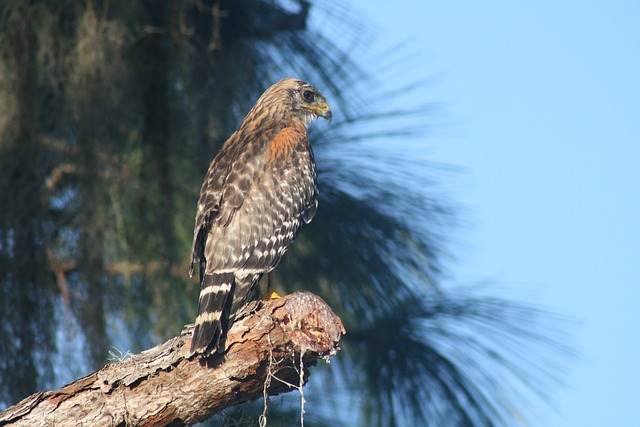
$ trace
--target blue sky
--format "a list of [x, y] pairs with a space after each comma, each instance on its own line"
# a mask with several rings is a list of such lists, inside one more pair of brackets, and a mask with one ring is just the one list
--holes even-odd
[[[404, 97], [409, 103], [436, 102], [441, 106], [441, 124], [432, 126], [425, 158], [460, 167], [463, 172], [446, 176], [442, 185], [452, 199], [465, 207], [462, 217], [466, 225], [456, 233], [458, 262], [454, 268], [451, 281], [465, 284], [489, 280], [495, 284], [488, 292], [543, 305], [578, 321], [573, 337], [580, 354], [566, 386], [553, 392], [555, 410], [543, 411], [533, 425], [572, 427], [640, 425], [637, 409], [640, 379], [640, 185], [640, 1], [520, 1], [447, 2], [358, 0], [354, 6], [374, 28], [373, 56], [399, 44], [409, 44], [405, 51], [417, 54], [404, 76], [408, 82], [428, 78], [430, 85]], [[375, 64], [362, 60], [369, 70], [375, 70]]]

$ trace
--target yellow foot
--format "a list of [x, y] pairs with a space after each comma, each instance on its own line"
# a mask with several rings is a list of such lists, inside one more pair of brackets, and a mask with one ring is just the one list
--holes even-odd
[[260, 299], [264, 300], [273, 299], [277, 299], [282, 297], [273, 289], [274, 288], [269, 287], [266, 292], [262, 295], [261, 295]]

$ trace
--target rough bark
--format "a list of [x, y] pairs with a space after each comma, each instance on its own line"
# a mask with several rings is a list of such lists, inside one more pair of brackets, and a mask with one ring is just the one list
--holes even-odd
[[[274, 395], [293, 390], [300, 382], [299, 366], [302, 353], [304, 366], [304, 382], [308, 377], [308, 367], [315, 365], [318, 359], [331, 357], [338, 349], [338, 341], [345, 332], [340, 320], [322, 299], [308, 292], [297, 292], [284, 298], [254, 303], [245, 310], [228, 333], [224, 352], [205, 357], [187, 358], [193, 327], [189, 324], [178, 337], [117, 363], [108, 364], [94, 372], [54, 391], [36, 393], [0, 414], [0, 426], [129, 426], [172, 426], [189, 425], [203, 420], [228, 407], [263, 396], [265, 381], [269, 375], [273, 375], [268, 383], [267, 394]], [[275, 380], [274, 376], [290, 384]]]

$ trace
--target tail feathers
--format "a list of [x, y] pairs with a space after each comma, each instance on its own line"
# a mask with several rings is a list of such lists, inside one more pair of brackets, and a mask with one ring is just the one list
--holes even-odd
[[212, 353], [218, 350], [220, 346], [222, 338], [226, 334], [230, 308], [232, 300], [233, 289], [235, 285], [234, 280], [234, 276], [232, 273], [222, 274], [208, 274], [204, 273], [202, 279], [199, 301], [198, 315], [196, 319], [191, 347], [190, 354], [199, 353]]

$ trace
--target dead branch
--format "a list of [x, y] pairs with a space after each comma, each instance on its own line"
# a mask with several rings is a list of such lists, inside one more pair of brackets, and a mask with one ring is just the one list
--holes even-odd
[[188, 325], [181, 335], [123, 361], [106, 365], [94, 372], [54, 391], [36, 393], [0, 414], [0, 426], [123, 426], [127, 425], [146, 426], [190, 425], [208, 418], [226, 408], [264, 396], [263, 388], [268, 372], [281, 381], [270, 381], [266, 394], [273, 395], [293, 390], [300, 385], [299, 367], [301, 348], [305, 370], [303, 378], [306, 383], [309, 374], [308, 369], [321, 358], [328, 358], [337, 352], [339, 340], [344, 331], [341, 321], [321, 298], [308, 292], [297, 292], [280, 299], [257, 302], [248, 307], [234, 324], [227, 337], [225, 353], [202, 357], [187, 358], [192, 334], [192, 325]]

